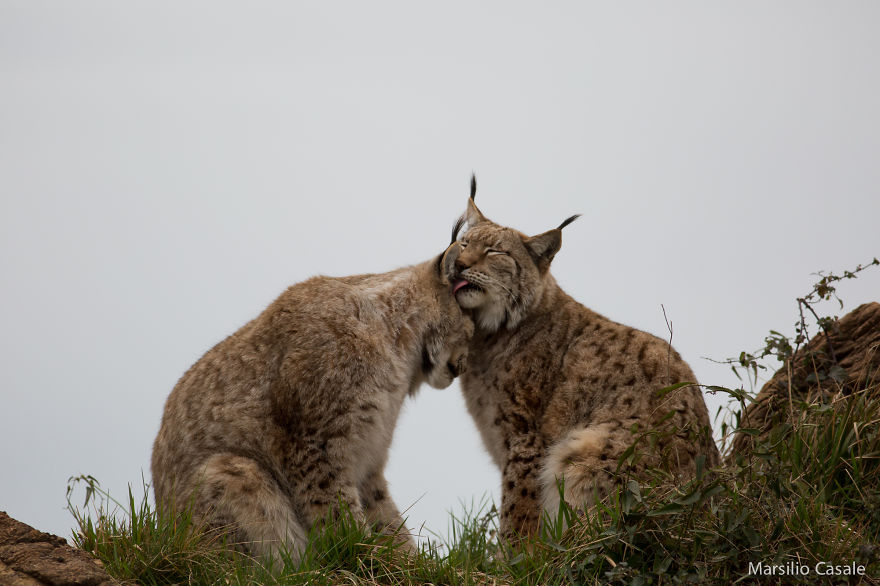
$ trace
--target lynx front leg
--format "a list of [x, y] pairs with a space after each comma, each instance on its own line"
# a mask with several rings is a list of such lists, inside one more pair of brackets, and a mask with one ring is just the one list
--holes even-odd
[[542, 510], [538, 479], [540, 470], [541, 452], [533, 439], [526, 438], [518, 442], [512, 442], [502, 473], [502, 503], [500, 517], [500, 533], [503, 538], [508, 539], [535, 534], [539, 530]]
[[298, 454], [299, 464], [294, 467], [295, 475], [291, 480], [294, 490], [294, 497], [304, 514], [305, 520], [310, 526], [325, 520], [330, 516], [334, 517], [338, 515], [340, 506], [345, 507], [355, 520], [361, 523], [365, 521], [364, 509], [357, 486], [352, 480], [350, 467], [345, 465], [345, 459], [334, 457], [337, 450], [333, 449], [332, 442], [327, 442], [326, 445], [315, 445]]
[[395, 540], [415, 552], [416, 544], [388, 490], [387, 481], [381, 471], [375, 471], [369, 475], [360, 487], [361, 500], [365, 509], [366, 519], [381, 533], [395, 536]]

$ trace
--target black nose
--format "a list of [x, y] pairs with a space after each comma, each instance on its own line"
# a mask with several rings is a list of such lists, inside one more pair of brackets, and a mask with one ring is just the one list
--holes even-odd
[[458, 377], [460, 373], [460, 369], [458, 365], [451, 362], [447, 362], [447, 368], [448, 370], [452, 376], [454, 378]]
[[457, 273], [461, 273], [462, 272], [468, 268], [468, 266], [461, 258], [457, 258], [455, 262], [455, 268]]

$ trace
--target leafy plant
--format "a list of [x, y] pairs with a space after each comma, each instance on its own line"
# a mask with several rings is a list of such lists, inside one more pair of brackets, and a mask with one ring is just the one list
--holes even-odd
[[[753, 384], [757, 384], [758, 371], [769, 369], [760, 361], [772, 355], [779, 362], [784, 362], [793, 356], [803, 344], [810, 340], [809, 330], [811, 325], [806, 318], [806, 313], [812, 316], [819, 331], [826, 335], [833, 329], [838, 316], [820, 316], [814, 307], [821, 301], [836, 300], [842, 309], [843, 303], [837, 294], [837, 285], [842, 281], [857, 278], [860, 273], [871, 267], [880, 265], [880, 259], [873, 258], [869, 263], [857, 265], [853, 270], [846, 270], [840, 275], [830, 272], [819, 271], [817, 274], [820, 278], [813, 286], [809, 293], [796, 299], [797, 303], [798, 320], [794, 323], [794, 337], [789, 337], [772, 329], [764, 341], [764, 346], [752, 352], [742, 351], [737, 358], [730, 358], [723, 361], [731, 366], [733, 372], [742, 381], [742, 370]], [[837, 371], [837, 379], [841, 375]], [[831, 351], [833, 360], [833, 345]]]

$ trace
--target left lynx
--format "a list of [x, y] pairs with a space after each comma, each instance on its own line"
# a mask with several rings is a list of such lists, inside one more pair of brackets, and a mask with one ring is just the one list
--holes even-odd
[[309, 528], [342, 502], [356, 519], [411, 543], [398, 510], [389, 495], [383, 472], [395, 424], [404, 399], [425, 382], [436, 388], [446, 388], [462, 370], [473, 325], [451, 295], [450, 281], [460, 249], [455, 242], [442, 255], [428, 262], [385, 273], [335, 278], [319, 276], [290, 287], [255, 319], [211, 349], [183, 375], [168, 398], [152, 457], [152, 476], [158, 510], [166, 515], [191, 507], [195, 521], [229, 531], [236, 546], [256, 555], [277, 559], [283, 547], [296, 559], [305, 546]]

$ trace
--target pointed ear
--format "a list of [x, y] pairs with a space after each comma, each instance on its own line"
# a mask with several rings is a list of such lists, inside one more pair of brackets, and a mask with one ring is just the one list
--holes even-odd
[[465, 223], [465, 218], [462, 214], [456, 221], [452, 228], [450, 244], [457, 242], [459, 234]]
[[550, 230], [544, 233], [524, 240], [525, 245], [532, 255], [535, 260], [540, 272], [546, 272], [555, 255], [559, 250], [561, 246], [562, 229], [567, 226], [580, 217], [580, 214], [575, 214], [562, 222], [556, 229]]
[[474, 202], [476, 191], [476, 181], [475, 174], [472, 174], [472, 177], [470, 189], [470, 197], [467, 204], [467, 208], [464, 217], [469, 228], [479, 223], [487, 220], [477, 207]]
[[455, 277], [455, 263], [461, 252], [461, 245], [457, 242], [453, 242], [441, 256], [439, 264], [439, 275], [444, 284], [451, 284]]
[[554, 257], [561, 247], [561, 239], [562, 235], [561, 230], [557, 228], [524, 240], [524, 244], [531, 254], [535, 261], [541, 273], [544, 273], [549, 267]]
[[469, 198], [465, 215], [466, 222], [469, 228], [482, 222], [487, 221], [485, 217], [476, 206], [473, 200]]

